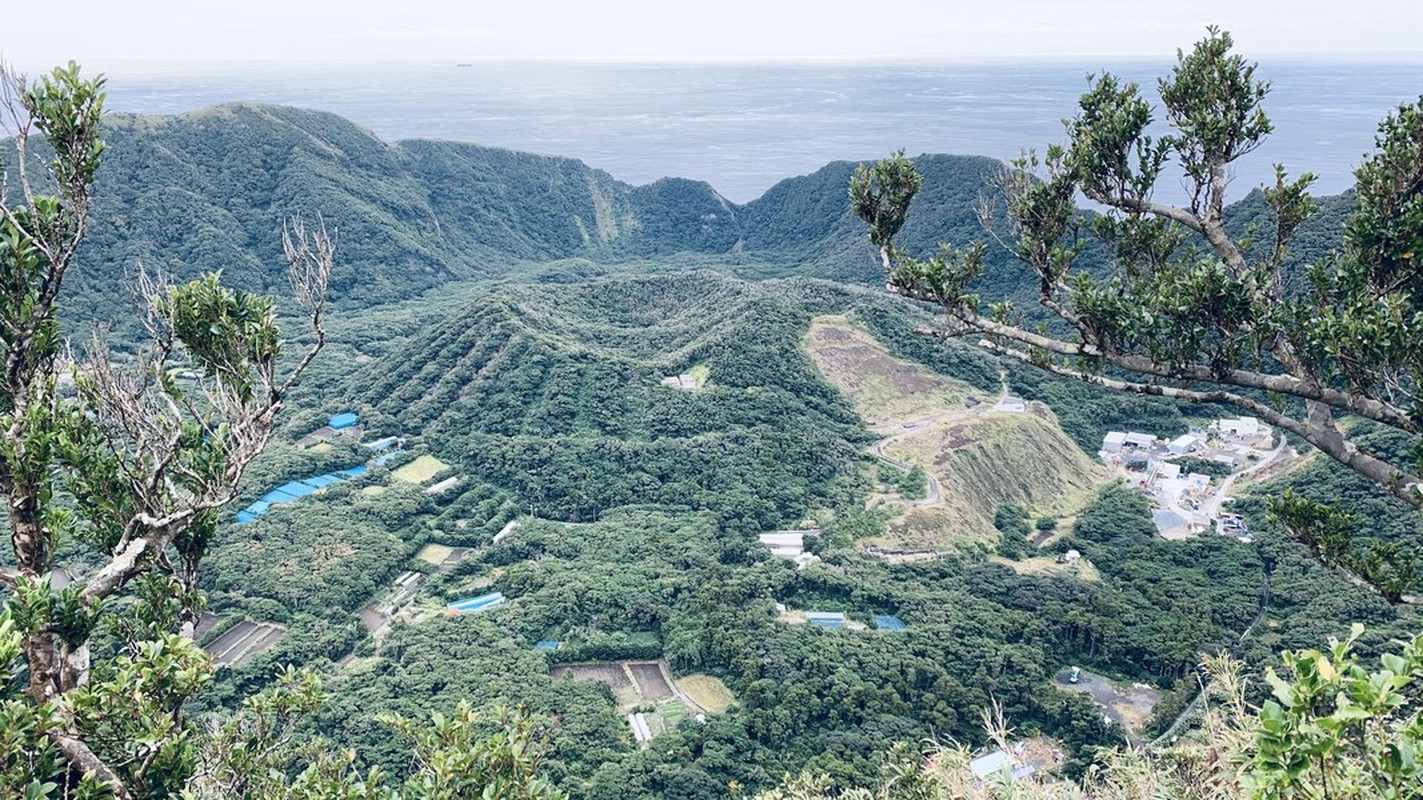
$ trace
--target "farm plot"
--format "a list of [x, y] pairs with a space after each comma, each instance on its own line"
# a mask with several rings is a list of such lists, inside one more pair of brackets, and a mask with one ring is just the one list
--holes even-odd
[[646, 700], [657, 701], [674, 697], [674, 693], [664, 678], [659, 663], [632, 663], [628, 665], [630, 671], [634, 679], [640, 694]]
[[272, 623], [259, 623], [243, 620], [204, 648], [214, 659], [219, 666], [228, 666], [239, 667], [249, 662], [258, 655], [274, 646], [286, 633], [286, 627]]
[[625, 715], [640, 746], [646, 746], [651, 737], [674, 729], [678, 723], [702, 712], [686, 695], [673, 689], [665, 671], [665, 665], [660, 662], [606, 662], [556, 666], [550, 669], [551, 677], [601, 681], [612, 689], [621, 713]]
[[433, 456], [427, 455], [421, 455], [409, 463], [397, 469], [391, 474], [391, 478], [398, 482], [413, 484], [421, 484], [433, 478], [437, 475], [449, 469], [448, 465]]
[[194, 639], [200, 639], [227, 619], [227, 617], [210, 612], [204, 610], [201, 614], [194, 628]]
[[637, 705], [640, 701], [640, 695], [631, 675], [621, 662], [601, 662], [589, 664], [560, 665], [550, 669], [550, 675], [555, 678], [568, 678], [576, 680], [596, 680], [609, 686], [613, 693], [620, 707], [627, 708]]

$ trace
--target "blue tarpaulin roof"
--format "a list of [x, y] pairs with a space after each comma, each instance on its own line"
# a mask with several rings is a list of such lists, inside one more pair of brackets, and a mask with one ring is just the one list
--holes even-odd
[[497, 592], [486, 594], [453, 602], [448, 605], [449, 610], [458, 613], [470, 613], [487, 610], [503, 603], [506, 599], [502, 593]]
[[358, 415], [354, 412], [345, 412], [333, 416], [329, 419], [328, 426], [337, 430], [352, 427], [358, 423], [359, 419]]
[[286, 483], [270, 491], [245, 509], [238, 512], [237, 520], [240, 524], [250, 522], [270, 509], [273, 504], [288, 503], [312, 494], [328, 486], [366, 473], [370, 469], [365, 465], [359, 465], [348, 469], [316, 476]]
[[906, 624], [896, 616], [892, 615], [876, 615], [875, 620], [877, 629], [898, 632], [906, 629]]
[[560, 644], [558, 641], [548, 640], [541, 640], [534, 645], [534, 649], [538, 651], [552, 652], [558, 650]]

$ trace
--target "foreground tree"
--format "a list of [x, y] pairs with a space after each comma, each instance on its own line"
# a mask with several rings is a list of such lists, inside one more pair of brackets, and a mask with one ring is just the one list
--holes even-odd
[[[6, 496], [14, 569], [0, 573], [0, 583], [10, 590], [5, 612], [19, 638], [35, 730], [62, 755], [69, 775], [84, 774], [116, 796], [153, 793], [182, 775], [187, 757], [183, 743], [192, 734], [180, 713], [182, 702], [202, 688], [209, 672], [206, 656], [189, 640], [201, 602], [195, 586], [198, 568], [215, 531], [217, 510], [234, 498], [242, 473], [268, 442], [284, 397], [324, 343], [322, 320], [334, 246], [323, 229], [310, 233], [297, 221], [283, 235], [295, 294], [309, 312], [315, 341], [285, 374], [278, 374], [282, 345], [271, 299], [222, 287], [215, 274], [178, 287], [141, 275], [137, 286], [138, 312], [151, 336], [145, 352], [121, 365], [112, 360], [101, 329], [76, 364], [62, 339], [56, 312], [63, 283], [87, 227], [93, 181], [101, 155], [102, 79], [85, 80], [73, 63], [33, 82], [3, 74], [4, 108], [13, 155], [0, 196], [0, 342], [5, 366], [0, 376], [0, 491]], [[57, 547], [65, 539], [83, 544], [102, 564], [88, 579], [57, 592], [49, 582]], [[90, 641], [102, 630], [121, 643], [114, 657], [100, 666], [91, 662]], [[61, 391], [65, 378], [72, 378], [74, 392]]]
[[[1095, 79], [1067, 127], [1068, 142], [1014, 161], [1001, 178], [1009, 236], [1001, 243], [1031, 269], [1052, 325], [1028, 325], [1008, 301], [984, 305], [972, 286], [983, 270], [986, 245], [943, 249], [933, 258], [915, 259], [894, 244], [922, 179], [902, 153], [857, 171], [849, 188], [852, 211], [867, 223], [891, 290], [941, 307], [945, 326], [923, 333], [942, 338], [976, 335], [986, 347], [1052, 373], [1127, 392], [1196, 402], [1231, 404], [1307, 442], [1409, 505], [1423, 507], [1423, 451], [1416, 446], [1423, 429], [1423, 155], [1423, 100], [1402, 106], [1381, 123], [1374, 153], [1358, 168], [1354, 210], [1345, 224], [1342, 248], [1309, 267], [1306, 276], [1286, 275], [1286, 257], [1292, 236], [1317, 207], [1307, 191], [1316, 178], [1308, 172], [1291, 181], [1278, 165], [1276, 184], [1263, 190], [1274, 227], [1237, 240], [1226, 231], [1225, 209], [1231, 166], [1263, 143], [1273, 126], [1261, 106], [1270, 86], [1255, 77], [1256, 67], [1233, 52], [1230, 34], [1212, 28], [1158, 85], [1169, 133], [1153, 135], [1153, 108], [1137, 86], [1107, 74]], [[1339, 421], [1351, 414], [1404, 433], [1416, 445], [1411, 459], [1368, 452]], [[1418, 576], [1416, 556], [1344, 551], [1335, 552], [1332, 563], [1359, 573], [1372, 562], [1405, 560], [1403, 586]], [[1108, 275], [1095, 275], [1075, 265], [1090, 235], [1099, 239], [1112, 257]], [[1158, 184], [1177, 185], [1170, 164], [1184, 177], [1186, 203], [1176, 206], [1153, 197]], [[1088, 215], [1075, 205], [1079, 192], [1106, 211]], [[995, 204], [983, 205], [984, 223], [995, 223]], [[1400, 600], [1400, 580], [1380, 589]]]

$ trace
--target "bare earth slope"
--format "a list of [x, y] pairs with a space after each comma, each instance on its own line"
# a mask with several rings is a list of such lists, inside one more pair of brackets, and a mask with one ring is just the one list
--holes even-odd
[[1021, 413], [997, 410], [999, 398], [975, 397], [979, 402], [970, 408], [964, 401], [975, 393], [970, 387], [890, 355], [874, 338], [842, 316], [817, 318], [802, 343], [824, 376], [849, 399], [866, 423], [887, 437], [871, 449], [879, 459], [902, 466], [920, 464], [931, 476], [929, 501], [907, 505], [905, 513], [891, 522], [885, 540], [871, 543], [893, 551], [923, 552], [948, 549], [958, 545], [995, 542], [998, 534], [991, 521], [999, 504], [1010, 501], [1024, 505], [1034, 515], [1068, 515], [1078, 510], [1108, 478], [1106, 469], [1081, 451], [1062, 431], [1050, 409], [1039, 403], [1029, 403]]

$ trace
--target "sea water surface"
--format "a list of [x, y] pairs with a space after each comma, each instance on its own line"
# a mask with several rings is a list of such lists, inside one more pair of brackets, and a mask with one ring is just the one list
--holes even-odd
[[[560, 62], [479, 62], [467, 64], [133, 64], [108, 69], [108, 109], [149, 114], [181, 113], [232, 100], [284, 104], [330, 111], [355, 121], [384, 139], [439, 138], [577, 158], [624, 181], [640, 185], [668, 175], [707, 181], [732, 202], [749, 202], [781, 179], [808, 173], [833, 160], [872, 160], [903, 147], [907, 152], [985, 155], [1005, 159], [1063, 138], [1062, 119], [1071, 116], [1089, 75], [1103, 64], [1050, 62], [982, 65], [835, 63], [723, 64], [595, 64]], [[1264, 146], [1237, 163], [1233, 178], [1237, 195], [1273, 178], [1273, 163], [1283, 163], [1292, 174], [1309, 169], [1320, 176], [1317, 192], [1336, 193], [1352, 185], [1352, 171], [1372, 145], [1379, 121], [1400, 102], [1423, 94], [1423, 64], [1297, 63], [1262, 64], [1258, 74], [1273, 84], [1265, 106], [1277, 129]], [[1171, 67], [1166, 62], [1106, 64], [1111, 71], [1140, 83], [1155, 102], [1156, 79]]]

